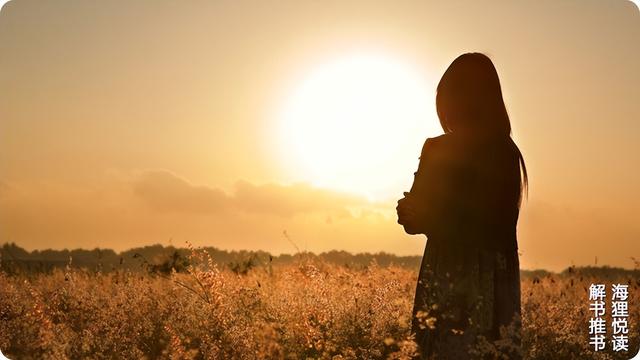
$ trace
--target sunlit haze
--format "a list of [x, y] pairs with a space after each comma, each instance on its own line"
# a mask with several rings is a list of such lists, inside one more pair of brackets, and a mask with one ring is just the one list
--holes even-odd
[[195, 1], [139, 0], [134, 2], [67, 0], [12, 0], [0, 12], [0, 242], [14, 242], [25, 249], [106, 248], [121, 250], [150, 244], [212, 246], [224, 249], [261, 249], [277, 254], [304, 250], [314, 251], [387, 252], [403, 255], [422, 255], [425, 236], [408, 236], [396, 222], [395, 203], [410, 186], [424, 139], [441, 133], [434, 106], [436, 85], [450, 62], [463, 52], [480, 51], [491, 57], [499, 74], [515, 138], [524, 156], [530, 176], [530, 196], [523, 206], [518, 231], [521, 268], [562, 269], [570, 265], [610, 265], [633, 267], [630, 256], [640, 257], [640, 171], [639, 124], [640, 114], [640, 15], [634, 4], [624, 0], [460, 1], [311, 1], [305, 0], [255, 1], [245, 0]]

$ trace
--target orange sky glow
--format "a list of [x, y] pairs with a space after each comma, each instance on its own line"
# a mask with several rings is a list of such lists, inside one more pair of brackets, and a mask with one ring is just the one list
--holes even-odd
[[640, 12], [631, 2], [622, 0], [514, 1], [300, 1], [178, 1], [154, 0], [97, 2], [12, 0], [0, 11], [0, 242], [14, 242], [28, 249], [105, 247], [120, 250], [157, 243], [183, 246], [185, 242], [228, 249], [258, 249], [287, 254], [296, 250], [282, 234], [286, 231], [299, 248], [317, 252], [337, 249], [355, 252], [389, 252], [403, 255], [423, 253], [425, 237], [406, 235], [396, 222], [395, 202], [410, 186], [424, 139], [441, 133], [434, 108], [436, 82], [452, 60], [462, 52], [479, 51], [491, 56], [499, 72], [515, 138], [526, 160], [530, 178], [529, 200], [524, 203], [518, 229], [522, 268], [562, 269], [570, 265], [609, 265], [633, 267], [632, 255], [640, 259], [640, 146], [636, 137], [640, 132]]

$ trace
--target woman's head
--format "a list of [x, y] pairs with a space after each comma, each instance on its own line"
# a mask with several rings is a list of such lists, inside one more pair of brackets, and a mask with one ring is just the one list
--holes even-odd
[[500, 83], [497, 72], [492, 62], [486, 55], [479, 53], [467, 53], [456, 58], [443, 75], [437, 87], [436, 106], [439, 119], [445, 133], [456, 132], [480, 136], [485, 135], [509, 135], [511, 130], [509, 119], [503, 99]]
[[436, 105], [437, 113], [442, 127], [445, 133], [455, 133], [469, 135], [465, 138], [508, 138], [517, 154], [521, 171], [520, 186], [520, 198], [528, 187], [528, 176], [523, 157], [517, 146], [510, 137], [511, 130], [510, 121], [503, 99], [499, 78], [495, 67], [489, 57], [480, 53], [465, 53], [454, 60], [445, 72], [437, 86]]

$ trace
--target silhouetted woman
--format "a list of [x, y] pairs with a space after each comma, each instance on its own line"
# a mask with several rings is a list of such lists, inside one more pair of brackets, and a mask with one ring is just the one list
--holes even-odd
[[[501, 352], [511, 359], [520, 358], [520, 289], [516, 229], [522, 195], [526, 191], [527, 175], [523, 157], [510, 136], [511, 129], [496, 69], [488, 57], [479, 53], [467, 53], [458, 57], [445, 72], [437, 87], [436, 106], [439, 119], [445, 134], [425, 141], [412, 188], [398, 203], [398, 220], [408, 234], [426, 234], [427, 241], [418, 280], [414, 305], [412, 327], [423, 358], [450, 359], [482, 358], [488, 349]], [[505, 326], [501, 336], [500, 326]]]

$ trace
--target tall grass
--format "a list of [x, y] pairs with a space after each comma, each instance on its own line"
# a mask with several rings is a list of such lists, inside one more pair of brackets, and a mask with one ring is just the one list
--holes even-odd
[[[50, 274], [10, 276], [0, 272], [0, 348], [9, 358], [58, 359], [102, 358], [223, 359], [406, 359], [415, 355], [416, 347], [410, 336], [410, 318], [417, 273], [408, 269], [397, 267], [380, 267], [373, 263], [365, 269], [354, 269], [304, 258], [292, 265], [254, 267], [246, 271], [219, 270], [205, 254], [194, 251], [186, 273], [146, 274], [127, 271], [116, 271], [105, 274], [75, 269], [55, 270]], [[610, 342], [605, 352], [593, 353], [588, 344], [588, 285], [599, 280], [574, 273], [565, 276], [556, 275], [522, 280], [523, 331], [522, 337], [525, 359], [628, 359], [629, 353], [612, 353]], [[626, 278], [615, 281], [630, 284], [630, 348], [634, 353], [639, 344], [637, 323], [640, 317], [639, 279]], [[504, 344], [482, 343], [473, 353], [480, 358], [500, 358]]]

